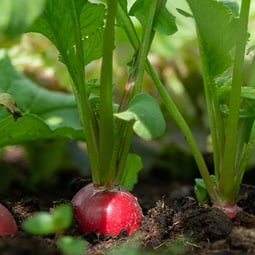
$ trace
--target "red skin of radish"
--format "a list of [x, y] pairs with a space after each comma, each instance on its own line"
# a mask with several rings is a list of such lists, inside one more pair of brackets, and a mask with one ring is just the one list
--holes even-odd
[[126, 231], [127, 236], [138, 230], [143, 217], [142, 211], [136, 198], [131, 193], [120, 187], [115, 187], [114, 189], [108, 190], [98, 187], [94, 187], [94, 184], [89, 184], [76, 193], [71, 202], [74, 208], [75, 217], [78, 223], [80, 232], [84, 233], [95, 232], [103, 235], [108, 234], [118, 235], [122, 231]]
[[17, 226], [15, 221], [13, 217], [7, 208], [0, 203], [0, 236], [9, 235], [15, 235], [17, 232]]
[[225, 213], [230, 219], [235, 218], [238, 213], [242, 211], [242, 208], [241, 208], [235, 204], [233, 205], [218, 204], [214, 204], [213, 207], [217, 208]]

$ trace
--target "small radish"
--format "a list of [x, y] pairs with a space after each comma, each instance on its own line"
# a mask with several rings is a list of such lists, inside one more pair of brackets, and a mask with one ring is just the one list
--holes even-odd
[[213, 207], [216, 208], [217, 208], [225, 213], [230, 219], [235, 218], [238, 213], [244, 210], [241, 209], [243, 208], [241, 208], [235, 204], [233, 205], [218, 204], [214, 204]]
[[79, 230], [82, 232], [96, 232], [100, 234], [113, 234], [118, 235], [122, 231], [126, 231], [127, 236], [133, 233], [140, 228], [140, 224], [142, 220], [143, 216], [141, 208], [138, 203], [137, 199], [129, 192], [123, 188], [119, 187], [116, 187], [112, 189], [106, 189], [102, 187], [96, 187], [92, 184], [89, 184], [81, 189], [73, 198], [72, 201], [75, 217], [79, 225]]
[[15, 221], [13, 217], [6, 207], [4, 206], [0, 203], [0, 236], [9, 235], [15, 235], [17, 232], [17, 226]]

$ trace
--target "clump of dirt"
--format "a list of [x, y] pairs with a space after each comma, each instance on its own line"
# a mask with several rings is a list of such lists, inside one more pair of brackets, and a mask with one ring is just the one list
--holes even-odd
[[141, 225], [141, 229], [144, 233], [143, 245], [146, 247], [155, 247], [159, 245], [162, 241], [167, 239], [170, 238], [170, 233], [176, 223], [174, 223], [174, 210], [170, 208], [165, 204], [163, 200], [161, 201], [159, 200], [154, 208], [150, 209], [144, 219]]

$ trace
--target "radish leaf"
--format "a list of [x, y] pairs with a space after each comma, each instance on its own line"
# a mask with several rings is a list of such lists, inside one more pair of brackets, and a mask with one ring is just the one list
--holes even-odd
[[142, 169], [143, 165], [143, 164], [139, 155], [129, 153], [128, 155], [126, 163], [124, 172], [124, 176], [122, 177], [121, 184], [124, 187], [129, 190], [132, 190], [134, 185], [137, 183], [138, 177], [138, 172]]
[[8, 93], [12, 95], [19, 108], [23, 115], [23, 116], [16, 121], [9, 115], [7, 111], [0, 109], [0, 146], [11, 144], [21, 143], [27, 141], [40, 139], [59, 138], [69, 138], [82, 139], [84, 138], [78, 115], [77, 107], [73, 95], [60, 92], [53, 92], [38, 86], [32, 82], [15, 70], [5, 52], [1, 50], [0, 55], [0, 93]]
[[144, 93], [141, 93], [134, 96], [130, 102], [127, 110], [123, 112], [114, 114], [115, 116], [123, 120], [128, 121], [134, 121], [133, 129], [135, 133], [143, 139], [147, 140], [158, 137], [164, 133], [165, 127], [165, 121], [159, 106], [157, 102], [153, 97], [148, 95]]
[[53, 234], [66, 229], [71, 225], [73, 214], [71, 205], [67, 204], [62, 204], [55, 208], [52, 214], [48, 212], [39, 212], [35, 213], [30, 217], [25, 220], [22, 225], [22, 228], [26, 231], [33, 234], [44, 235]]
[[86, 242], [84, 239], [72, 237], [73, 236], [61, 236], [57, 241], [57, 245], [60, 250], [66, 255], [83, 255], [86, 247]]
[[[154, 30], [163, 34], [169, 35], [173, 34], [177, 31], [177, 27], [175, 21], [175, 17], [170, 13], [166, 7], [166, 0], [164, 0], [160, 5], [157, 11], [157, 15], [155, 15], [153, 27]], [[133, 5], [130, 10], [129, 15], [134, 16], [139, 20], [142, 25], [145, 23], [148, 15], [147, 14], [149, 10], [149, 6], [146, 2], [146, 1], [141, 0], [137, 0]]]
[[[236, 40], [237, 27], [238, 23], [238, 19], [232, 8], [222, 2], [213, 0], [202, 1], [198, 0], [187, 0], [188, 3], [192, 11], [205, 56], [206, 56], [208, 69], [211, 75], [214, 77], [222, 73], [232, 64], [232, 60], [230, 54], [230, 50], [234, 47]], [[219, 44], [218, 38], [221, 39]]]
[[27, 30], [28, 28], [42, 11], [44, 6], [45, 0], [32, 0], [34, 1], [28, 0], [1, 0], [0, 3], [0, 41], [6, 39], [10, 39], [14, 38]]
[[81, 34], [84, 54], [84, 61], [86, 65], [93, 60], [101, 57], [102, 53], [103, 31], [105, 11], [104, 5], [100, 4], [93, 4], [87, 1], [83, 0], [72, 1], [68, 0], [48, 0], [44, 11], [40, 17], [35, 22], [30, 29], [30, 31], [42, 33], [52, 41], [58, 49], [60, 53], [60, 60], [66, 64], [70, 70], [71, 67], [73, 73], [75, 69], [80, 67], [76, 57], [76, 47], [75, 43], [76, 39], [76, 35], [73, 28], [77, 26], [75, 22], [74, 15], [78, 15], [80, 19]]
[[22, 228], [26, 231], [34, 234], [43, 235], [52, 234], [55, 232], [54, 229], [53, 219], [51, 215], [49, 213], [45, 212], [39, 212], [41, 213], [36, 213], [32, 216], [24, 221], [22, 225]]

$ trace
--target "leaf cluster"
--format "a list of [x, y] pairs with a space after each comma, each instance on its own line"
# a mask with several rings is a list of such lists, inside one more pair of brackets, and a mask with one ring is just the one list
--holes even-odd
[[69, 255], [80, 255], [84, 254], [86, 244], [84, 240], [79, 238], [75, 238], [67, 235], [62, 235], [62, 232], [69, 228], [71, 225], [73, 217], [73, 210], [70, 204], [62, 204], [53, 209], [53, 213], [43, 212], [39, 212], [35, 213], [24, 221], [22, 225], [22, 228], [29, 233], [37, 235], [43, 235], [56, 234], [57, 238], [57, 246], [64, 254]]

